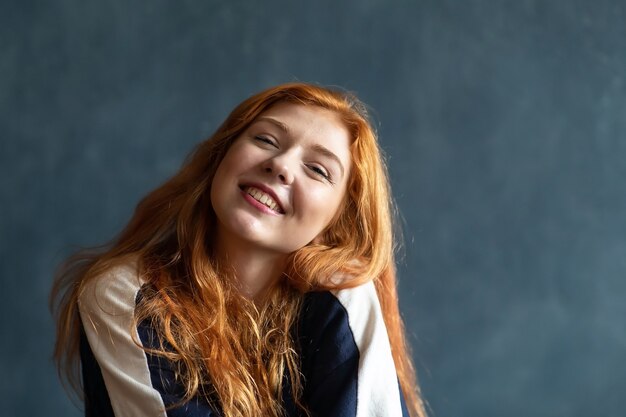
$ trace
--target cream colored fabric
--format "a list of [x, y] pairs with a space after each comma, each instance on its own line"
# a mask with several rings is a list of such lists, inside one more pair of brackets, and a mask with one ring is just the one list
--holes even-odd
[[145, 353], [133, 340], [131, 333], [139, 341], [136, 328], [132, 325], [136, 297], [142, 283], [137, 273], [135, 263], [115, 267], [88, 282], [79, 297], [79, 310], [85, 332], [92, 351], [100, 367], [114, 413], [116, 417], [166, 417], [165, 407], [159, 392], [152, 387], [148, 365]]

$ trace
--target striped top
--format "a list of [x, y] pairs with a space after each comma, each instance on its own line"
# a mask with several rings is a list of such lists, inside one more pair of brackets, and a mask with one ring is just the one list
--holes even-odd
[[[306, 293], [297, 324], [297, 341], [304, 380], [303, 402], [315, 417], [408, 417], [408, 413], [400, 390], [382, 313], [373, 283], [370, 282], [351, 289]], [[185, 390], [175, 381], [174, 370], [165, 358], [148, 354], [133, 342], [132, 333], [146, 347], [157, 347], [158, 343], [155, 332], [147, 322], [139, 323], [135, 329], [132, 325], [135, 308], [141, 296], [143, 284], [134, 264], [115, 266], [101, 276], [89, 281], [80, 296], [78, 304], [82, 323], [80, 351], [82, 366], [86, 416], [145, 417], [221, 417], [219, 410], [204, 399], [196, 398], [175, 408], [166, 410], [167, 406], [179, 402]], [[283, 389], [283, 399], [287, 416], [300, 416], [287, 381]]]

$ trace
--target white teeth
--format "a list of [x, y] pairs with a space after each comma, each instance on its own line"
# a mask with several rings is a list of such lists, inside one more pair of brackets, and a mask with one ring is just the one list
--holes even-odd
[[258, 201], [275, 211], [280, 211], [277, 204], [270, 195], [256, 188], [252, 187], [247, 187], [246, 192], [256, 200]]

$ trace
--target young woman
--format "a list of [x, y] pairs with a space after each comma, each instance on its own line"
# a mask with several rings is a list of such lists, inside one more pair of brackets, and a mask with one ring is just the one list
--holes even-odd
[[74, 255], [59, 269], [50, 299], [58, 320], [55, 356], [61, 374], [83, 393], [87, 416], [409, 416], [425, 416], [398, 308], [393, 248], [392, 217], [393, 207], [384, 163], [364, 106], [350, 94], [302, 83], [290, 83], [271, 88], [251, 97], [237, 106], [209, 140], [202, 142], [175, 176], [145, 197], [122, 233], [107, 247]]

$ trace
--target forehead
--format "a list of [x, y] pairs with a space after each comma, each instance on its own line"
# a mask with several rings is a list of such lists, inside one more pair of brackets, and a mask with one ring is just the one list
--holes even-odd
[[299, 130], [310, 129], [321, 131], [328, 130], [343, 130], [347, 134], [347, 128], [338, 113], [315, 105], [308, 105], [286, 102], [280, 102], [273, 105], [260, 114], [256, 120], [266, 117], [273, 117], [286, 120], [290, 123], [290, 128]]

